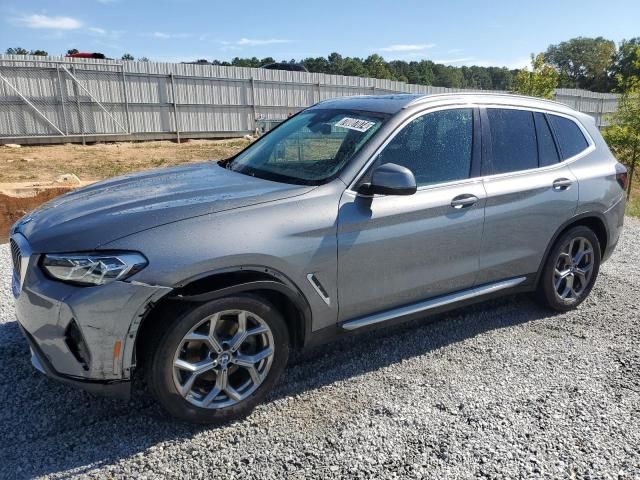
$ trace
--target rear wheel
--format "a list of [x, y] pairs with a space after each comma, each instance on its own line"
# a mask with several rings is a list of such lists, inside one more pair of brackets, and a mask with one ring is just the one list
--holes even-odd
[[223, 423], [246, 416], [269, 392], [286, 366], [289, 340], [286, 325], [280, 313], [269, 303], [257, 297], [249, 296], [239, 296], [220, 299], [192, 309], [174, 321], [161, 338], [153, 354], [149, 382], [156, 397], [163, 407], [176, 417], [193, 423]]
[[558, 311], [566, 311], [577, 307], [589, 294], [594, 284], [598, 274], [601, 260], [600, 245], [597, 237], [592, 230], [584, 226], [578, 226], [572, 228], [563, 234], [555, 243], [545, 263], [537, 290], [537, 295], [542, 304]]

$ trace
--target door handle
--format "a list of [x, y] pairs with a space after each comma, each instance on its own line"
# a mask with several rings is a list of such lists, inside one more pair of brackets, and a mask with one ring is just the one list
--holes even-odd
[[474, 195], [470, 194], [463, 194], [457, 196], [453, 198], [451, 202], [451, 206], [456, 209], [460, 209], [469, 207], [473, 205], [478, 201], [478, 197]]
[[556, 179], [553, 183], [553, 190], [558, 191], [564, 191], [569, 189], [573, 183], [573, 181], [569, 179], [565, 178], [558, 178], [560, 179]]

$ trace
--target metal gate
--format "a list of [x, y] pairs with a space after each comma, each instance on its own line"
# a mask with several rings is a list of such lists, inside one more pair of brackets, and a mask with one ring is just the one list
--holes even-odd
[[51, 137], [80, 137], [130, 134], [129, 116], [123, 65], [110, 63], [106, 72], [104, 64], [99, 71], [94, 63], [79, 63], [19, 61], [0, 61], [0, 138]]

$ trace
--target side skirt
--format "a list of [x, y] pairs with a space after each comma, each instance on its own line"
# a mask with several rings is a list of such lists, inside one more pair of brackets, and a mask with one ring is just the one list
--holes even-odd
[[400, 317], [410, 316], [473, 299], [518, 286], [527, 280], [526, 276], [503, 280], [454, 293], [434, 298], [414, 304], [403, 306], [382, 312], [346, 321], [340, 325], [343, 330], [350, 331], [388, 321]]

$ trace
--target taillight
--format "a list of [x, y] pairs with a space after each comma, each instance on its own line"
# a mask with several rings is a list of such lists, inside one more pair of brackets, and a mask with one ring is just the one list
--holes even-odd
[[622, 189], [626, 191], [626, 190], [628, 186], [628, 173], [626, 168], [622, 164], [618, 163], [617, 165], [616, 163], [616, 179]]

